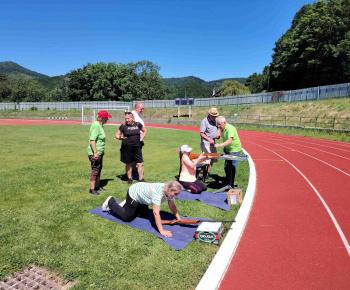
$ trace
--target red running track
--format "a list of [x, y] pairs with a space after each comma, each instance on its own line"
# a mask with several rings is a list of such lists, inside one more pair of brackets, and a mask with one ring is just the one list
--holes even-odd
[[238, 131], [243, 146], [255, 163], [257, 175], [257, 188], [253, 205], [247, 224], [238, 246], [220, 286], [221, 289], [350, 289], [350, 161], [350, 144], [295, 136], [258, 132]]
[[[226, 273], [220, 285], [221, 289], [350, 289], [350, 160], [350, 144], [295, 136], [239, 130], [239, 134], [243, 147], [254, 161], [257, 174], [257, 187], [254, 201], [246, 227]], [[18, 120], [0, 119], [0, 125], [28, 125], [77, 124], [80, 122], [56, 120]], [[147, 124], [147, 127], [167, 128], [199, 132], [199, 127]]]

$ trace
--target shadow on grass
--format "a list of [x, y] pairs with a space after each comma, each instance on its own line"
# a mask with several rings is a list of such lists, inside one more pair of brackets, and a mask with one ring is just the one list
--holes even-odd
[[117, 179], [118, 178], [122, 181], [127, 181], [127, 176], [125, 173], [123, 174], [116, 175]]
[[205, 183], [207, 184], [208, 188], [217, 189], [219, 189], [226, 185], [227, 185], [226, 177], [222, 176], [218, 176], [217, 174], [210, 174], [210, 176], [211, 177], [207, 178]]
[[103, 187], [107, 186], [108, 182], [113, 180], [115, 179], [101, 179], [100, 182], [100, 186]]

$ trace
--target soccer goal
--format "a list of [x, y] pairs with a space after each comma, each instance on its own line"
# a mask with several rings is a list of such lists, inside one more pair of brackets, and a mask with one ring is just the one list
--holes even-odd
[[[94, 123], [97, 119], [97, 115], [99, 111], [104, 110], [108, 112], [113, 118], [110, 120], [117, 119], [124, 119], [124, 114], [125, 112], [129, 112], [129, 106], [101, 106], [83, 105], [82, 108], [82, 125], [86, 125]], [[116, 124], [112, 122], [109, 122], [105, 125], [116, 125]]]

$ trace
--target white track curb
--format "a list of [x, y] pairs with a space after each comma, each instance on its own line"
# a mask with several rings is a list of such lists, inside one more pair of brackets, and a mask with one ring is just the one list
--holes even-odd
[[[235, 220], [237, 221], [232, 225], [228, 233], [216, 255], [195, 290], [205, 290], [218, 289], [221, 282], [230, 264], [246, 225], [253, 202], [256, 189], [256, 174], [254, 162], [249, 158], [248, 158], [250, 173], [247, 190], [243, 201]], [[242, 149], [247, 156], [249, 153]]]

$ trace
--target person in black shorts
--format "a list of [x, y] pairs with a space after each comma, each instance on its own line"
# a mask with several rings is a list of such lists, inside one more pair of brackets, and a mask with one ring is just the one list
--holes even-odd
[[[118, 131], [115, 136], [117, 140], [122, 140], [120, 151], [120, 161], [124, 163], [127, 176], [127, 180], [128, 184], [132, 184], [132, 163], [136, 162], [138, 166], [139, 182], [145, 182], [143, 177], [144, 173], [143, 159], [141, 147], [141, 143], [146, 135], [147, 131], [145, 127], [141, 123], [135, 122], [133, 114], [130, 112], [125, 112], [125, 123], [120, 126]], [[139, 133], [142, 132], [142, 134]]]

